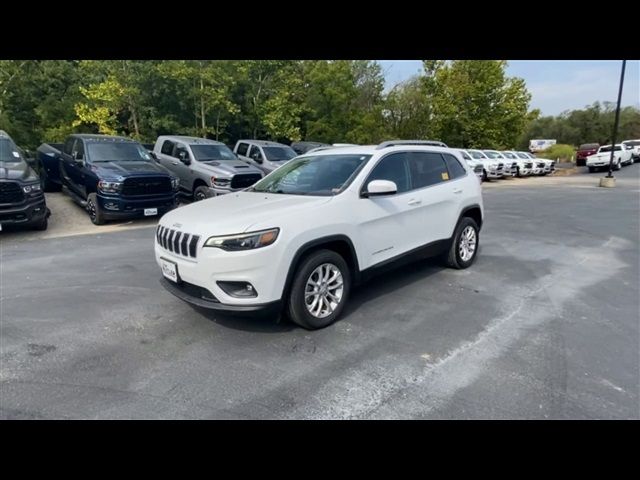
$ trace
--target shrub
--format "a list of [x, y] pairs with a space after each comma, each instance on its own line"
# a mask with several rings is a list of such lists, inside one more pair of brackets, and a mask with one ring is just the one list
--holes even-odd
[[566, 144], [556, 144], [543, 151], [538, 154], [541, 158], [547, 158], [551, 160], [555, 160], [559, 158], [561, 162], [568, 162], [572, 161], [575, 162], [576, 150], [574, 146]]

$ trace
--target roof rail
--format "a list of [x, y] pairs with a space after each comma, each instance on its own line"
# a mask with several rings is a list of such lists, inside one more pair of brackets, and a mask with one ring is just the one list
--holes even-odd
[[376, 147], [376, 150], [382, 149], [394, 146], [403, 145], [413, 145], [434, 146], [448, 148], [447, 145], [442, 142], [438, 141], [426, 140], [394, 140], [392, 141], [387, 141], [380, 144]]

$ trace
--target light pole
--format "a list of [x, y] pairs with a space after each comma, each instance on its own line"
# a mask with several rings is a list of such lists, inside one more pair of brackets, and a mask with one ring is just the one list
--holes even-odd
[[611, 151], [610, 161], [608, 174], [606, 178], [613, 178], [612, 170], [613, 166], [614, 154], [616, 141], [616, 137], [619, 123], [619, 118], [622, 92], [623, 88], [624, 79], [626, 64], [626, 60], [623, 60], [622, 65], [617, 103], [613, 132], [612, 136]]

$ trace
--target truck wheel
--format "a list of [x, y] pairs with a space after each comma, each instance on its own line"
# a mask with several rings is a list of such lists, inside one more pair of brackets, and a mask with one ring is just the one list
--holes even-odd
[[89, 214], [91, 220], [93, 224], [98, 225], [103, 225], [105, 222], [104, 214], [97, 201], [97, 197], [95, 193], [93, 193], [88, 195], [86, 208]]
[[194, 201], [198, 201], [203, 200], [212, 196], [208, 187], [204, 185], [199, 185], [194, 191], [193, 195], [193, 199]]
[[477, 255], [479, 244], [479, 230], [475, 221], [469, 217], [463, 217], [457, 227], [449, 250], [446, 258], [446, 262], [449, 267], [457, 269], [465, 269], [472, 265]]
[[618, 171], [621, 170], [621, 163], [619, 159], [618, 161], [614, 167], [614, 170]]
[[488, 180], [487, 174], [486, 170], [483, 169], [483, 171], [482, 178], [483, 182]]
[[48, 226], [48, 219], [46, 215], [45, 216], [40, 222], [39, 222], [33, 225], [34, 230], [43, 231], [47, 230]]
[[332, 250], [319, 250], [304, 258], [297, 268], [287, 302], [287, 314], [292, 321], [302, 327], [310, 330], [323, 328], [335, 322], [343, 310], [349, 296], [351, 281], [349, 268], [342, 256]]

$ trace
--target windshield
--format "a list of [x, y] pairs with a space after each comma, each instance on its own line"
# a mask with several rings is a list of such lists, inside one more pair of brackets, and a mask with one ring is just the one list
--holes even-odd
[[489, 158], [494, 159], [500, 159], [504, 157], [499, 153], [500, 152], [495, 151], [485, 150], [484, 152]]
[[579, 150], [590, 150], [597, 149], [599, 146], [599, 144], [590, 143], [588, 144], [584, 144], [580, 145]]
[[480, 151], [474, 150], [468, 150], [468, 153], [475, 159], [486, 159], [487, 157], [485, 154]]
[[344, 155], [326, 155], [302, 157], [284, 165], [254, 185], [250, 190], [257, 192], [306, 195], [330, 196], [341, 192], [346, 187], [362, 166], [367, 162], [371, 155], [342, 154]]
[[199, 145], [192, 144], [191, 149], [196, 160], [204, 162], [218, 160], [237, 160], [237, 157], [233, 153], [226, 145], [204, 144], [197, 144]]
[[293, 158], [298, 155], [293, 149], [287, 146], [276, 147], [266, 146], [262, 148], [268, 161], [286, 161]]
[[132, 142], [90, 142], [87, 144], [88, 156], [91, 162], [126, 161], [151, 161], [150, 153], [140, 144]]
[[8, 138], [0, 138], [0, 162], [21, 162], [22, 158], [19, 151], [13, 141]]
[[[611, 152], [611, 146], [606, 146], [600, 148], [599, 152]], [[614, 149], [614, 151], [621, 151], [622, 149], [620, 145], [616, 145]]]
[[515, 159], [517, 158], [516, 155], [510, 152], [502, 152], [503, 156], [509, 159]]
[[524, 159], [530, 159], [530, 157], [529, 157], [525, 154], [521, 152], [518, 152], [517, 155], [519, 158]]

